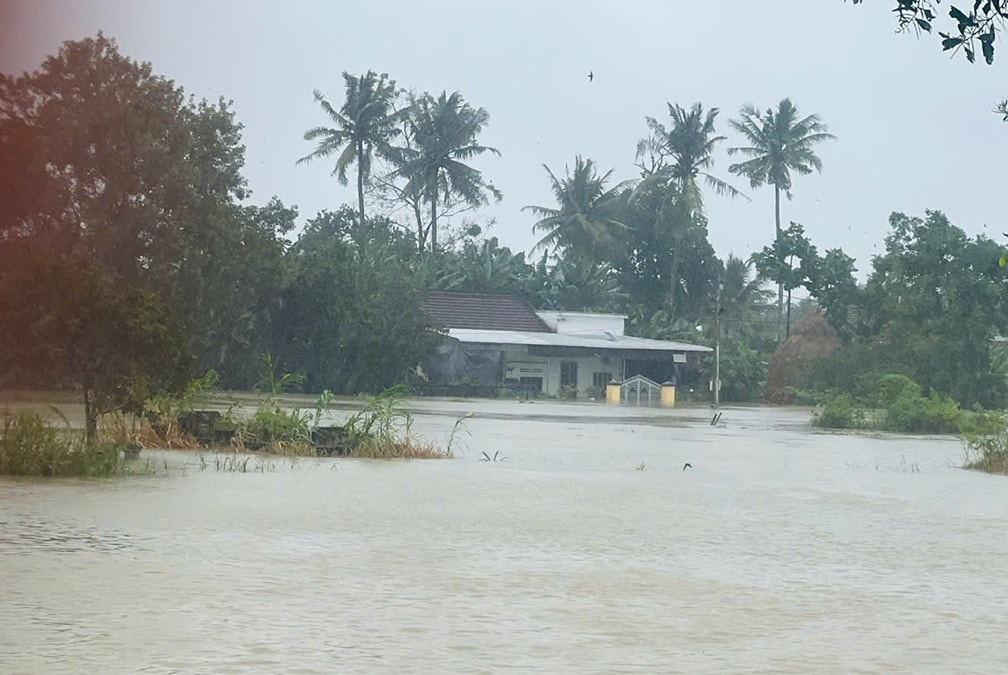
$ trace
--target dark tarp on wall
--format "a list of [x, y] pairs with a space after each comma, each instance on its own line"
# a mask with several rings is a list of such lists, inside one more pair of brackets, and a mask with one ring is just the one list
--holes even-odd
[[501, 382], [503, 354], [500, 348], [480, 349], [466, 346], [454, 339], [445, 339], [428, 362], [427, 374], [431, 382], [447, 383], [465, 380], [478, 382], [482, 384], [493, 384]]

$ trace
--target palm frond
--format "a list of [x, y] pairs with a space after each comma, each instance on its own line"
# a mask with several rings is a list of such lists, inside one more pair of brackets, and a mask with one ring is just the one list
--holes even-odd
[[742, 197], [751, 202], [750, 197], [725, 181], [708, 173], [703, 173], [704, 180], [719, 196]]

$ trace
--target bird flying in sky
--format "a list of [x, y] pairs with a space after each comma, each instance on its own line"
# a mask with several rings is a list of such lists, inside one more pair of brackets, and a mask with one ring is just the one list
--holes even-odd
[[593, 81], [593, 71], [590, 71], [588, 77], [590, 82]]

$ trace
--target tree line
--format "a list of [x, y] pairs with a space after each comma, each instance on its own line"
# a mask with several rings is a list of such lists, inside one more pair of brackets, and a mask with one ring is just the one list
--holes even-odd
[[[538, 241], [530, 256], [512, 250], [464, 213], [501, 197], [500, 190], [469, 161], [500, 152], [479, 142], [490, 115], [457, 92], [419, 93], [401, 89], [385, 73], [344, 74], [341, 100], [314, 92], [324, 123], [305, 132], [303, 165], [324, 162], [339, 182], [356, 185], [357, 203], [319, 212], [295, 237], [296, 210], [274, 197], [261, 207], [249, 204], [240, 124], [229, 101], [197, 101], [146, 64], [122, 56], [113, 40], [99, 36], [65, 44], [34, 73], [0, 77], [0, 155], [8, 178], [0, 186], [0, 360], [6, 383], [78, 387], [84, 394], [91, 420], [105, 410], [129, 408], [212, 367], [225, 387], [248, 388], [257, 380], [261, 353], [270, 353], [283, 370], [304, 373], [307, 391], [372, 392], [406, 380], [437, 344], [419, 304], [426, 290], [515, 294], [539, 308], [625, 313], [631, 335], [711, 344], [720, 339], [725, 400], [759, 400], [766, 377], [766, 363], [790, 330], [793, 290], [804, 289], [811, 301], [794, 306], [800, 314], [816, 303], [842, 338], [834, 369], [818, 372], [818, 386], [836, 386], [868, 368], [894, 368], [967, 403], [1002, 404], [1006, 392], [991, 338], [1003, 330], [1004, 278], [997, 265], [1000, 249], [986, 238], [969, 239], [937, 212], [920, 219], [894, 214], [885, 254], [876, 258], [867, 284], [857, 284], [853, 259], [837, 248], [820, 254], [800, 224], [783, 225], [781, 196], [791, 193], [794, 177], [821, 171], [817, 145], [834, 139], [818, 115], [803, 115], [787, 97], [765, 110], [745, 105], [728, 124], [738, 140], [718, 134], [718, 108], [669, 102], [664, 117], [644, 117], [634, 156], [640, 174], [622, 181], [581, 154], [561, 172], [544, 167], [556, 203], [525, 206]], [[774, 188], [774, 225], [762, 250], [719, 259], [708, 240], [707, 198], [749, 198], [714, 166], [721, 145], [733, 159], [726, 172], [751, 189]], [[710, 374], [702, 370], [691, 375], [699, 387]]]

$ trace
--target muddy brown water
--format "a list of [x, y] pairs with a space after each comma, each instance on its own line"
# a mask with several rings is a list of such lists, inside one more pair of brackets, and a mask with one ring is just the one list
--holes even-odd
[[[445, 461], [380, 462], [345, 459], [250, 460], [250, 473], [219, 472], [192, 453], [144, 451], [145, 456], [169, 465], [168, 475], [114, 479], [48, 481], [0, 479], [0, 673], [440, 672], [838, 672], [1008, 673], [1008, 478], [960, 470], [963, 448], [956, 439], [824, 434], [808, 429], [805, 409], [725, 408], [721, 427], [711, 427], [707, 408], [656, 409], [583, 404], [416, 400], [415, 432], [444, 443], [456, 418], [473, 411], [456, 440], [459, 456]], [[499, 451], [508, 459], [494, 464], [478, 460]]]

